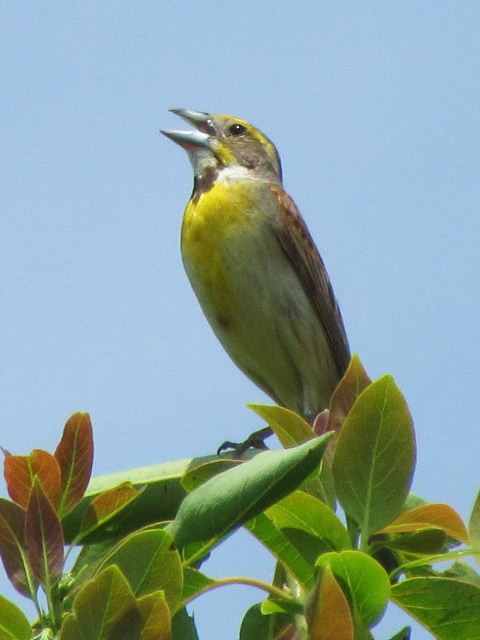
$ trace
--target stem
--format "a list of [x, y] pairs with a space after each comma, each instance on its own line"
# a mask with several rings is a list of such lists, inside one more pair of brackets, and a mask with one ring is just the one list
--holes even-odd
[[[352, 517], [345, 513], [346, 520], [347, 530], [349, 534], [353, 549], [357, 548], [360, 533], [360, 529], [358, 523]], [[362, 548], [364, 543], [363, 536], [362, 537]]]
[[47, 586], [46, 584], [44, 589], [46, 598], [50, 621], [51, 625], [56, 627], [56, 622], [55, 608], [52, 597], [52, 593], [51, 592], [52, 588], [49, 583]]
[[62, 621], [62, 616], [61, 605], [59, 596], [58, 581], [50, 588], [49, 605], [49, 609], [51, 606], [51, 612], [56, 630], [60, 629]]
[[26, 555], [22, 550], [22, 560], [28, 587], [29, 594], [32, 601], [34, 605], [39, 619], [42, 619], [44, 613], [40, 604], [37, 597], [37, 590], [29, 563], [26, 557]]
[[289, 595], [283, 590], [269, 583], [257, 579], [240, 576], [236, 576], [227, 578], [217, 579], [213, 582], [193, 595], [182, 603], [182, 606], [184, 606], [202, 594], [220, 587], [227, 585], [235, 585], [233, 584], [252, 586], [265, 591], [278, 600], [283, 601], [289, 604], [298, 604], [297, 599]]
[[369, 549], [368, 538], [362, 535], [361, 537], [361, 541], [360, 545], [359, 550], [365, 553], [368, 553]]
[[43, 611], [38, 601], [36, 594], [32, 592], [30, 597], [35, 607], [39, 620], [43, 620], [44, 615]]

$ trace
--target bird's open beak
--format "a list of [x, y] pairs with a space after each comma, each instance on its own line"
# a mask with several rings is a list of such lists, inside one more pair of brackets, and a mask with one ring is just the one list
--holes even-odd
[[186, 109], [171, 109], [170, 111], [196, 127], [197, 131], [161, 130], [161, 133], [187, 150], [193, 147], [205, 147], [209, 148], [210, 144], [210, 135], [214, 133], [214, 128], [211, 122], [211, 118], [210, 114]]

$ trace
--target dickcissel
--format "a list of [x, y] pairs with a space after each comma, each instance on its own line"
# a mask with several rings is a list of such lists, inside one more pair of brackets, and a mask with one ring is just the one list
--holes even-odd
[[185, 150], [193, 166], [194, 174], [193, 191], [184, 213], [181, 234], [181, 247], [183, 262], [191, 284], [207, 319], [226, 351], [239, 368], [277, 403], [300, 414], [310, 421], [328, 405], [331, 394], [347, 367], [350, 358], [349, 347], [341, 315], [322, 259], [295, 203], [283, 188], [280, 156], [270, 139], [247, 121], [228, 115], [216, 115], [184, 109], [171, 109], [174, 113], [195, 127], [195, 131], [161, 131]]

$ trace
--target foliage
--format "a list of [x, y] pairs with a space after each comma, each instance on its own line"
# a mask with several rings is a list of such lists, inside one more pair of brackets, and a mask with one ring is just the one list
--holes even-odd
[[[0, 595], [0, 640], [29, 640], [33, 638], [68, 640], [197, 640], [194, 623], [185, 606], [209, 590], [239, 583], [263, 590], [267, 598], [247, 611], [240, 630], [239, 640], [367, 640], [392, 601], [442, 640], [478, 637], [480, 622], [480, 577], [466, 560], [480, 547], [480, 496], [474, 505], [468, 531], [458, 514], [447, 504], [430, 504], [409, 494], [415, 463], [415, 434], [406, 402], [390, 375], [371, 383], [356, 356], [333, 395], [329, 411], [316, 418], [313, 428], [292, 412], [279, 407], [252, 405], [252, 409], [274, 430], [285, 449], [236, 458], [231, 455], [164, 464], [91, 480], [93, 453], [92, 428], [87, 414], [77, 413], [68, 420], [54, 455], [38, 449], [25, 456], [5, 454], [4, 471], [10, 500], [0, 498], [0, 552], [6, 574], [17, 591], [33, 601], [39, 617], [31, 624], [17, 606]], [[249, 577], [210, 578], [200, 570], [201, 561], [239, 527], [245, 527], [278, 562], [271, 584]], [[80, 550], [70, 571], [65, 563], [73, 546]], [[391, 640], [409, 639], [409, 628], [400, 630]]]

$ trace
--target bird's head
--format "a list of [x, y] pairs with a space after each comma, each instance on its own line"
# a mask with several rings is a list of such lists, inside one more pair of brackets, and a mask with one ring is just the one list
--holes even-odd
[[242, 168], [281, 182], [282, 176], [280, 157], [274, 145], [265, 134], [246, 121], [234, 116], [204, 113], [185, 109], [171, 109], [172, 112], [196, 127], [196, 131], [162, 131], [163, 134], [184, 148], [187, 152], [193, 166], [196, 178], [201, 178], [202, 174], [214, 171], [217, 172], [224, 168]]

